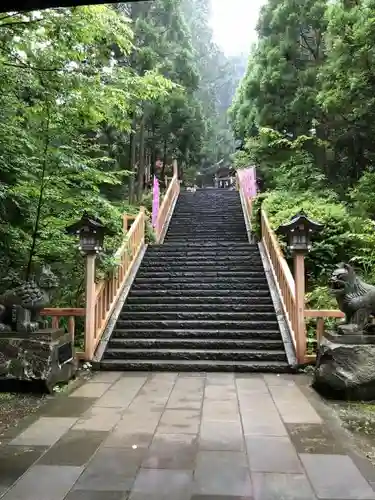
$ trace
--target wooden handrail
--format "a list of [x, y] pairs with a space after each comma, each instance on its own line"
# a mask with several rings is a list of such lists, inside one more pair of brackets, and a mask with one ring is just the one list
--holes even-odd
[[74, 346], [75, 334], [75, 317], [85, 317], [85, 308], [46, 308], [41, 311], [40, 315], [50, 319], [49, 323], [51, 327], [56, 329], [60, 327], [60, 320], [63, 318], [67, 318], [67, 329], [68, 333], [72, 336], [72, 341]]
[[100, 341], [104, 331], [131, 272], [134, 264], [145, 243], [145, 212], [143, 206], [139, 212], [126, 235], [123, 243], [114, 256], [118, 263], [112, 276], [108, 277], [97, 284], [93, 283], [94, 291], [92, 304], [87, 304], [87, 315], [93, 315], [91, 322], [86, 321], [85, 342], [85, 348], [84, 357], [78, 353], [79, 357], [83, 357], [87, 360], [92, 360], [97, 346]]
[[[316, 345], [318, 347], [324, 334], [325, 328], [325, 318], [344, 318], [345, 314], [339, 310], [314, 310], [306, 309], [304, 313], [305, 318], [312, 318], [316, 319], [316, 331], [315, 338], [313, 341]], [[305, 362], [307, 363], [315, 361], [316, 357], [316, 353], [314, 353], [305, 355]]]
[[[287, 263], [275, 233], [272, 229], [265, 211], [261, 209], [260, 214], [262, 241], [264, 249], [266, 253], [274, 276], [275, 282], [296, 350], [298, 361], [301, 363], [314, 360], [316, 356], [315, 354], [306, 354], [307, 339], [305, 319], [310, 318], [317, 318], [316, 333], [316, 343], [319, 344], [324, 332], [325, 322], [325, 318], [341, 318], [345, 316], [340, 310], [305, 310], [304, 305], [304, 295], [305, 289], [304, 278], [304, 267], [303, 263], [304, 257], [301, 253], [294, 256], [295, 279]], [[236, 185], [244, 202], [244, 213], [251, 227], [251, 220], [253, 199], [245, 195], [245, 191], [242, 185], [238, 175]]]
[[178, 196], [180, 190], [180, 186], [178, 178], [178, 174], [176, 170], [169, 184], [158, 212], [158, 214], [155, 225], [155, 230], [156, 242], [159, 243], [161, 239], [171, 211], [173, 205], [175, 201]]
[[261, 226], [262, 242], [273, 272], [286, 319], [288, 323], [294, 345], [297, 349], [298, 342], [301, 341], [298, 337], [298, 318], [296, 304], [296, 291], [295, 282], [291, 271], [285, 259], [275, 234], [271, 228], [265, 211], [261, 209]]

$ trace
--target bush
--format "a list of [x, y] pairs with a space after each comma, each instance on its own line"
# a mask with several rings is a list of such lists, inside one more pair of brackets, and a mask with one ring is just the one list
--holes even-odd
[[[272, 228], [276, 229], [279, 225], [291, 219], [296, 213], [302, 209], [313, 219], [323, 224], [324, 228], [322, 232], [314, 236], [314, 243], [311, 251], [306, 260], [306, 266], [308, 278], [308, 285], [310, 290], [320, 284], [325, 284], [332, 271], [340, 261], [350, 261], [359, 266], [359, 270], [365, 273], [367, 277], [372, 276], [372, 269], [375, 269], [375, 233], [372, 221], [352, 215], [345, 204], [336, 201], [334, 196], [323, 197], [309, 191], [302, 193], [293, 193], [286, 191], [274, 191], [260, 195], [254, 204], [254, 226], [259, 232], [259, 224], [257, 220], [257, 210], [261, 202], [263, 208], [267, 214]], [[285, 242], [281, 240], [281, 244], [285, 251]], [[286, 257], [290, 257], [286, 251]]]

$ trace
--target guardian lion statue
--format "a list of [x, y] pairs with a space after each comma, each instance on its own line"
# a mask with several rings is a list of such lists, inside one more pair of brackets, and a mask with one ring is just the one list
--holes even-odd
[[46, 327], [45, 322], [40, 319], [40, 311], [49, 305], [51, 292], [59, 285], [57, 277], [51, 270], [49, 266], [44, 266], [37, 284], [34, 280], [26, 281], [20, 285], [7, 291], [0, 296], [0, 333], [5, 333], [15, 331], [22, 333], [32, 333]]
[[351, 325], [352, 329], [343, 328], [339, 328], [340, 333], [347, 333], [349, 330], [352, 334], [354, 328], [357, 333], [370, 333], [369, 329], [372, 322], [372, 316], [375, 316], [375, 286], [366, 283], [357, 276], [352, 266], [342, 262], [333, 272], [329, 283], [329, 287], [331, 291], [336, 298], [339, 309], [345, 314], [345, 320], [343, 325]]

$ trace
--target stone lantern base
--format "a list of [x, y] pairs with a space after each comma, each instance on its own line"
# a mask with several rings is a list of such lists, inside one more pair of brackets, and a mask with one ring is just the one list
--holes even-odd
[[375, 335], [348, 334], [342, 335], [332, 332], [326, 332], [322, 339], [318, 352], [313, 382], [313, 387], [324, 396], [336, 399], [355, 401], [366, 400], [375, 400]]
[[13, 332], [0, 335], [0, 387], [11, 381], [26, 381], [41, 384], [44, 391], [52, 392], [55, 385], [60, 382], [67, 382], [75, 375], [76, 365], [72, 336], [61, 329], [46, 329], [38, 332], [25, 334]]

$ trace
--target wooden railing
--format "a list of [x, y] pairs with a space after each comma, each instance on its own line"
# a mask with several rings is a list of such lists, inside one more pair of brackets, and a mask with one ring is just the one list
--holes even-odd
[[[71, 334], [73, 343], [74, 345], [75, 338], [76, 322], [75, 324], [76, 317], [85, 317], [85, 308], [46, 308], [41, 311], [41, 316], [46, 317], [48, 321], [51, 328], [57, 328], [66, 327], [67, 331]], [[66, 320], [66, 325], [61, 323], [65, 323]]]
[[289, 324], [289, 327], [296, 350], [299, 338], [297, 336], [298, 328], [298, 321], [296, 303], [296, 291], [295, 282], [291, 271], [285, 259], [282, 251], [275, 234], [270, 226], [266, 213], [262, 209], [261, 214], [261, 226], [262, 242], [273, 272], [275, 281], [283, 307], [285, 316]]
[[[312, 318], [316, 319], [316, 326], [315, 339], [312, 340], [315, 342], [315, 351], [316, 351], [324, 334], [325, 328], [325, 319], [329, 318], [340, 319], [345, 317], [344, 313], [339, 310], [312, 310], [307, 309], [304, 313], [304, 316], [307, 320]], [[306, 362], [314, 361], [316, 358], [316, 353], [308, 353], [305, 357]]]
[[134, 264], [145, 243], [145, 212], [143, 206], [126, 235], [123, 243], [114, 256], [118, 263], [112, 275], [96, 284], [95, 281], [95, 273], [88, 269], [86, 278], [87, 282], [86, 287], [86, 306], [85, 343], [84, 353], [78, 353], [78, 356], [87, 360], [91, 360], [118, 300], [122, 292], [127, 279], [131, 272]]
[[178, 178], [177, 164], [174, 162], [174, 174], [169, 184], [159, 209], [158, 214], [155, 225], [155, 230], [156, 242], [160, 243], [169, 218], [171, 214], [171, 211], [180, 191], [180, 186]]
[[[316, 357], [316, 353], [308, 353], [307, 344], [306, 320], [313, 318], [317, 318], [316, 329], [316, 339], [314, 339], [317, 348], [324, 333], [325, 323], [325, 319], [330, 318], [341, 318], [345, 315], [339, 310], [305, 310], [305, 283], [304, 256], [300, 254], [294, 255], [294, 277], [284, 256], [276, 235], [272, 229], [265, 211], [261, 210], [260, 216], [261, 230], [261, 240], [273, 274], [278, 294], [282, 304], [285, 318], [288, 324], [296, 352], [297, 359], [300, 364], [313, 361]], [[253, 208], [253, 199], [246, 196], [239, 180], [237, 176], [237, 187], [240, 192], [244, 207], [244, 212], [250, 227]]]

